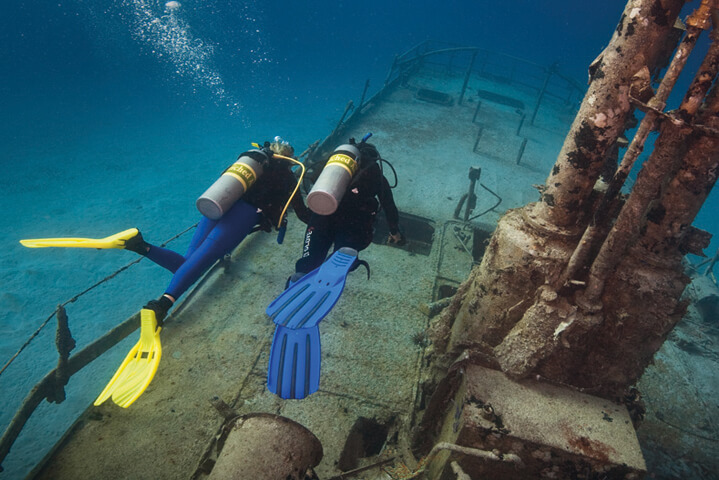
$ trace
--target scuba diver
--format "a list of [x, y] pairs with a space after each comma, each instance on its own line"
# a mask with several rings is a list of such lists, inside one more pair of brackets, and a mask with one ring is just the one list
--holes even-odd
[[351, 138], [349, 144], [338, 147], [333, 153], [307, 198], [307, 203], [313, 213], [306, 230], [302, 256], [296, 263], [292, 282], [297, 280], [323, 263], [331, 246], [334, 244], [333, 252], [347, 246], [358, 252], [366, 248], [372, 241], [376, 216], [380, 209], [384, 209], [389, 229], [388, 243], [403, 244], [405, 239], [399, 229], [399, 215], [388, 180], [384, 176], [382, 168], [382, 159], [377, 149], [373, 144], [367, 143], [370, 133], [358, 144]]
[[[295, 272], [287, 281], [286, 290], [269, 305], [266, 311], [276, 325], [268, 370], [268, 389], [284, 399], [301, 399], [319, 389], [320, 365], [320, 348], [318, 323], [329, 313], [341, 295], [347, 274], [362, 264], [369, 270], [367, 263], [358, 259], [358, 252], [366, 248], [372, 241], [376, 216], [380, 208], [384, 209], [389, 227], [388, 243], [404, 245], [405, 239], [399, 228], [399, 216], [389, 184], [382, 171], [382, 162], [389, 163], [382, 159], [376, 147], [368, 142], [369, 133], [358, 143], [353, 139], [335, 149], [307, 197], [307, 204], [313, 212], [306, 229], [302, 255], [295, 265]], [[334, 253], [325, 261], [331, 247]]]
[[145, 256], [155, 263], [171, 271], [174, 275], [164, 294], [157, 300], [150, 301], [146, 307], [154, 311], [157, 319], [161, 321], [175, 302], [212, 264], [236, 248], [247, 235], [258, 230], [271, 231], [273, 224], [280, 230], [280, 244], [286, 225], [285, 209], [291, 204], [299, 219], [306, 224], [311, 216], [300, 195], [296, 195], [298, 183], [290, 168], [292, 164], [287, 162], [295, 151], [290, 144], [276, 136], [273, 143], [265, 142], [263, 149], [252, 150], [241, 154], [238, 159], [197, 201], [197, 207], [203, 215], [198, 225], [187, 252], [182, 256], [173, 251], [146, 243], [140, 233], [128, 239], [124, 248]]
[[174, 274], [163, 295], [148, 302], [141, 311], [141, 329], [140, 340], [131, 351], [94, 404], [99, 405], [111, 397], [116, 404], [126, 408], [142, 394], [152, 379], [160, 361], [161, 347], [159, 336], [163, 320], [177, 299], [184, 293], [218, 260], [236, 248], [247, 235], [256, 230], [270, 231], [273, 225], [279, 229], [278, 242], [281, 243], [286, 225], [286, 210], [290, 204], [301, 221], [307, 224], [311, 215], [298, 192], [300, 183], [291, 170], [293, 164], [303, 165], [292, 157], [294, 150], [290, 144], [276, 136], [273, 142], [265, 142], [264, 146], [243, 153], [197, 201], [197, 207], [203, 215], [184, 256], [171, 250], [147, 243], [136, 228], [102, 239], [47, 239], [21, 240], [22, 244], [30, 248], [51, 247], [117, 248], [129, 250], [144, 256]]

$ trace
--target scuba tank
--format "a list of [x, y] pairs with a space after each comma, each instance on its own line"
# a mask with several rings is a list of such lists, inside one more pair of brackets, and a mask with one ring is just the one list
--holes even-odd
[[317, 180], [306, 198], [307, 205], [313, 212], [322, 215], [329, 215], [335, 212], [354, 175], [359, 169], [360, 151], [355, 145], [345, 144], [336, 148], [331, 155]]
[[256, 149], [241, 154], [235, 163], [228, 168], [196, 201], [196, 205], [199, 211], [206, 217], [213, 220], [218, 220], [248, 190], [263, 173], [263, 164], [269, 161], [268, 154], [262, 150]]

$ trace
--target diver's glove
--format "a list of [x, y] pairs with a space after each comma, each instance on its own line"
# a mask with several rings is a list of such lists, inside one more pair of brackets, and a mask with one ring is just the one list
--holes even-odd
[[398, 246], [402, 246], [406, 244], [406, 238], [400, 230], [396, 228], [394, 234], [390, 228], [390, 233], [386, 242], [391, 245], [393, 244]]
[[273, 228], [273, 223], [268, 217], [263, 214], [260, 218], [259, 222], [257, 226], [259, 230], [261, 230], [265, 232], [271, 232]]

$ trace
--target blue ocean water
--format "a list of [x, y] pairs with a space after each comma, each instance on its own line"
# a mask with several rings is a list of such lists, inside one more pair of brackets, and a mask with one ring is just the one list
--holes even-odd
[[[427, 39], [477, 46], [531, 60], [542, 65], [557, 63], [564, 73], [585, 83], [587, 67], [609, 40], [624, 7], [625, 1], [579, 2], [566, 0], [530, 2], [450, 1], [316, 1], [309, 5], [284, 0], [256, 1], [185, 0], [177, 2], [149, 0], [9, 0], [0, 5], [0, 152], [4, 174], [0, 180], [0, 215], [3, 224], [0, 272], [0, 364], [4, 365], [56, 306], [133, 259], [125, 252], [26, 250], [17, 243], [20, 238], [67, 236], [105, 236], [136, 225], [156, 244], [196, 222], [195, 199], [225, 166], [252, 143], [281, 135], [293, 143], [298, 153], [333, 130], [349, 99], [357, 101], [368, 78], [371, 93], [380, 88], [394, 56]], [[102, 287], [79, 307], [68, 306], [74, 336], [82, 347], [133, 313], [149, 299], [161, 293], [170, 275], [151, 265], [140, 265], [117, 286]], [[0, 425], [5, 426], [30, 387], [55, 365], [52, 331], [44, 331], [0, 378]], [[699, 227], [718, 233], [716, 191], [697, 221]], [[16, 473], [25, 470], [38, 456], [27, 455], [11, 462]], [[88, 400], [71, 394], [80, 409]], [[719, 245], [715, 239], [708, 251], [711, 255]], [[181, 250], [185, 236], [174, 244]]]

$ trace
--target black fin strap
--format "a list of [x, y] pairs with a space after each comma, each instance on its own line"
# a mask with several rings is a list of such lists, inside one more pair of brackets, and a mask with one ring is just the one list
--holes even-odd
[[366, 261], [357, 259], [356, 261], [357, 267], [354, 268], [356, 268], [360, 265], [361, 265], [366, 268], [367, 272], [367, 278], [369, 281], [370, 277], [370, 267], [368, 262]]

